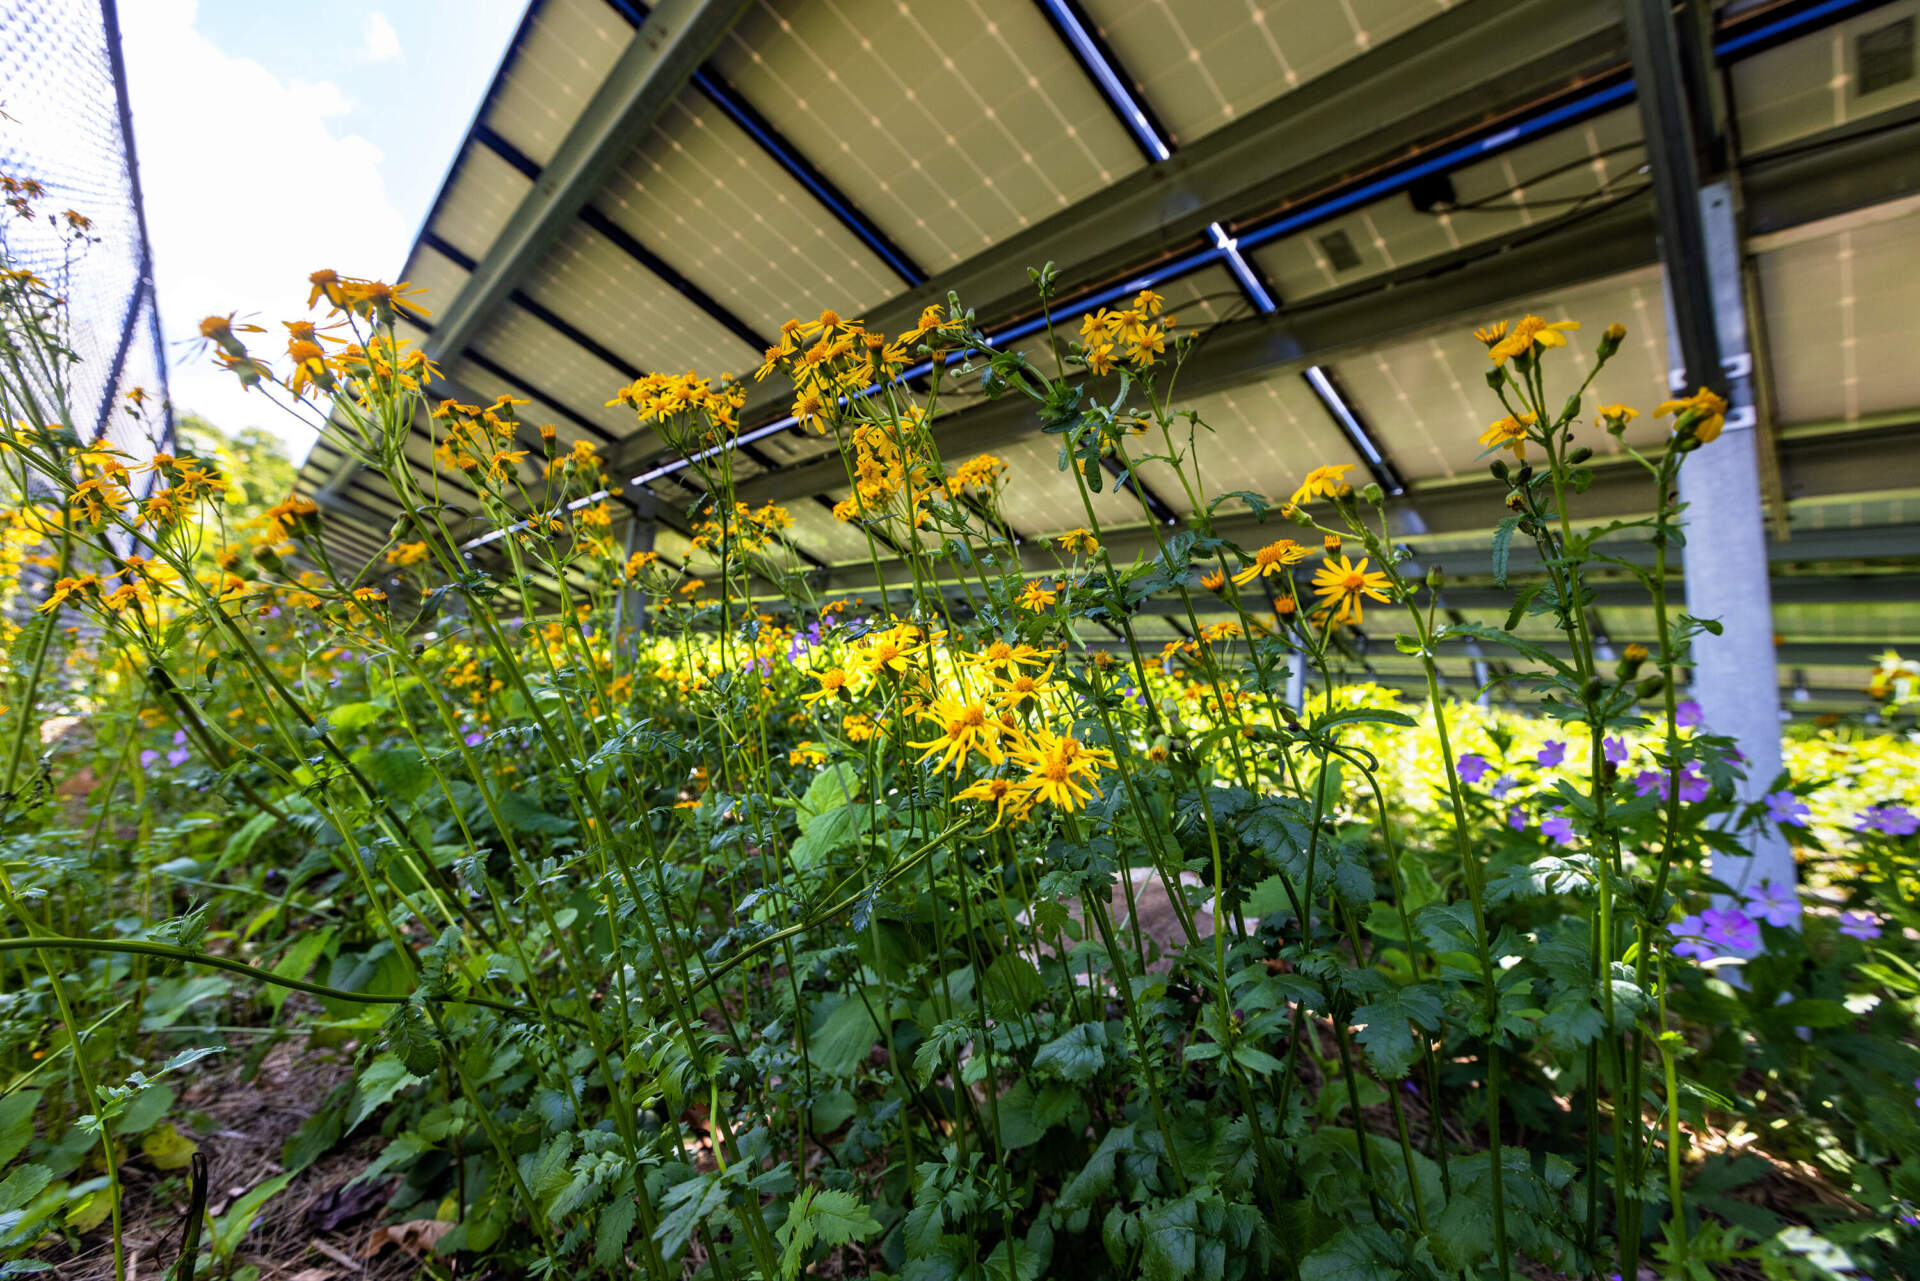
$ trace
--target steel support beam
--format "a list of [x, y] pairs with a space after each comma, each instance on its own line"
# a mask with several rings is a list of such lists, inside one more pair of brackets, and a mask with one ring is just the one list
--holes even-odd
[[750, 0], [665, 0], [641, 25], [540, 176], [439, 321], [427, 349], [438, 359], [456, 357], [575, 219], [750, 4]]
[[[1692, 692], [1710, 729], [1733, 737], [1747, 762], [1741, 797], [1752, 802], [1770, 790], [1782, 767], [1778, 667], [1769, 584], [1769, 561], [1751, 379], [1753, 360], [1747, 339], [1743, 257], [1732, 181], [1702, 174], [1701, 163], [1726, 154], [1712, 120], [1701, 118], [1695, 105], [1711, 101], [1710, 68], [1702, 55], [1689, 60], [1673, 0], [1622, 0], [1654, 196], [1676, 368], [1670, 380], [1675, 390], [1704, 388], [1727, 398], [1726, 428], [1682, 468], [1678, 492], [1687, 505], [1686, 600], [1690, 615], [1719, 622], [1721, 633], [1695, 638]], [[1737, 894], [1766, 882], [1791, 887], [1797, 876], [1790, 846], [1776, 829], [1764, 825], [1751, 837], [1745, 857], [1714, 856], [1713, 873]]]

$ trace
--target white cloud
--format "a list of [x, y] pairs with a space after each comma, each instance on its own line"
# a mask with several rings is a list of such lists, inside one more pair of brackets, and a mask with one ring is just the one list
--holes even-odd
[[384, 13], [376, 10], [367, 19], [363, 55], [367, 60], [377, 62], [400, 58], [402, 50], [398, 33]]
[[284, 435], [299, 459], [312, 436], [257, 393], [247, 393], [207, 359], [189, 357], [182, 340], [195, 335], [202, 316], [235, 311], [272, 331], [252, 338], [257, 349], [279, 355], [285, 338], [278, 321], [303, 316], [308, 272], [326, 266], [347, 274], [385, 277], [399, 269], [411, 232], [389, 200], [380, 171], [381, 151], [365, 138], [329, 126], [353, 106], [347, 94], [329, 80], [285, 80], [253, 60], [228, 55], [195, 27], [196, 0], [144, 0], [121, 8], [130, 96], [164, 328], [170, 342], [172, 395], [178, 409], [200, 411], [228, 430], [256, 424]]

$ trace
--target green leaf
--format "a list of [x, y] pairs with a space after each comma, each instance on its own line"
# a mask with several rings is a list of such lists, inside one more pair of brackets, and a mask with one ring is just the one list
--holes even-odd
[[1417, 720], [1403, 713], [1377, 708], [1356, 708], [1337, 712], [1313, 721], [1309, 729], [1316, 734], [1324, 734], [1327, 730], [1342, 725], [1358, 723], [1377, 723], [1409, 728], [1417, 727]]
[[882, 1033], [857, 990], [839, 1003], [809, 1035], [807, 1044], [815, 1069], [835, 1077], [850, 1076], [865, 1059], [875, 1043], [882, 1039]]
[[[333, 939], [335, 927], [330, 925], [301, 933], [273, 967], [273, 973], [283, 978], [304, 979]], [[276, 1012], [289, 996], [292, 989], [266, 984], [264, 995]]]
[[382, 1028], [382, 1042], [409, 1074], [423, 1078], [434, 1073], [439, 1067], [440, 1051], [429, 1021], [416, 1004], [410, 1002], [395, 1006]]
[[1495, 585], [1503, 588], [1507, 586], [1507, 582], [1510, 548], [1513, 536], [1521, 520], [1518, 514], [1504, 517], [1497, 528], [1492, 547], [1492, 567]]
[[6, 1179], [0, 1182], [0, 1212], [9, 1212], [21, 1210], [52, 1181], [52, 1172], [44, 1166], [33, 1164], [23, 1164], [10, 1172]]
[[355, 702], [340, 705], [330, 709], [325, 719], [334, 731], [349, 732], [363, 728], [376, 722], [386, 713], [373, 703]]
[[846, 1191], [818, 1190], [810, 1185], [801, 1190], [791, 1207], [787, 1218], [776, 1232], [776, 1239], [782, 1245], [781, 1271], [784, 1281], [796, 1281], [805, 1265], [808, 1252], [816, 1243], [835, 1247], [870, 1238], [882, 1229], [867, 1207]]
[[214, 1221], [211, 1242], [215, 1255], [222, 1259], [231, 1258], [269, 1200], [285, 1188], [294, 1176], [291, 1171], [266, 1180], [241, 1196]]
[[499, 797], [500, 816], [510, 828], [519, 833], [541, 835], [560, 835], [572, 831], [574, 824], [572, 819], [547, 812], [538, 803], [519, 791], [507, 791]]
[[1355, 1010], [1352, 1022], [1365, 1025], [1356, 1033], [1356, 1039], [1365, 1049], [1368, 1059], [1382, 1076], [1397, 1080], [1407, 1074], [1419, 1045], [1410, 1025], [1416, 1024], [1430, 1032], [1438, 1029], [1443, 1012], [1442, 1002], [1437, 992], [1427, 984], [1413, 984], [1386, 993]]
[[1373, 1223], [1358, 1227], [1345, 1227], [1324, 1245], [1301, 1261], [1300, 1281], [1376, 1281], [1380, 1278], [1402, 1275], [1404, 1255], [1384, 1230]]
[[678, 1183], [666, 1193], [662, 1203], [667, 1209], [653, 1235], [664, 1256], [671, 1259], [686, 1245], [701, 1222], [726, 1203], [727, 1187], [717, 1175], [701, 1174]]
[[852, 803], [859, 795], [859, 771], [852, 762], [840, 761], [826, 767], [816, 775], [798, 804], [799, 824], [804, 833], [814, 819], [829, 811]]
[[39, 1090], [25, 1089], [0, 1098], [0, 1168], [12, 1161], [33, 1138], [33, 1117], [42, 1095]]
[[1054, 1074], [1069, 1082], [1083, 1084], [1091, 1080], [1101, 1069], [1106, 1062], [1107, 1030], [1103, 1023], [1083, 1023], [1042, 1046], [1034, 1057], [1034, 1067]]
[[397, 1055], [386, 1053], [378, 1056], [359, 1076], [352, 1107], [348, 1114], [347, 1129], [354, 1129], [370, 1115], [391, 1100], [400, 1090], [418, 1082], [422, 1075], [411, 1072]]
[[637, 1203], [631, 1196], [622, 1196], [602, 1207], [596, 1227], [593, 1257], [595, 1265], [604, 1270], [613, 1268], [621, 1261], [637, 1215]]

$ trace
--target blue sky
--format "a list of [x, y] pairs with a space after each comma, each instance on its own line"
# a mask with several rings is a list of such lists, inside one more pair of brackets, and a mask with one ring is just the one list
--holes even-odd
[[138, 0], [120, 5], [131, 101], [165, 333], [174, 357], [170, 382], [177, 407], [202, 413], [228, 429], [259, 425], [285, 435], [296, 461], [305, 455], [311, 434], [190, 351], [185, 344], [204, 315], [237, 311], [274, 331], [258, 341], [279, 346], [278, 321], [302, 314], [307, 272], [326, 265], [344, 273], [391, 278], [399, 269], [525, 7], [525, 0], [343, 0], [324, 6], [239, 0]]

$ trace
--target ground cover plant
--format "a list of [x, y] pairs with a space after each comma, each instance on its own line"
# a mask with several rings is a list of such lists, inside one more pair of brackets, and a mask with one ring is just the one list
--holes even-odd
[[[1740, 760], [1683, 694], [1691, 646], [1716, 625], [1682, 612], [1668, 562], [1687, 534], [1674, 479], [1720, 431], [1723, 404], [1705, 392], [1645, 408], [1672, 430], [1630, 459], [1646, 475], [1646, 516], [1597, 524], [1579, 514], [1594, 445], [1642, 413], [1588, 391], [1625, 333], [1526, 318], [1486, 327], [1487, 463], [1508, 494], [1489, 520], [1493, 573], [1532, 553], [1506, 629], [1458, 623], [1387, 533], [1380, 489], [1305, 459], [1293, 494], [1209, 493], [1195, 459], [1216, 445], [1176, 395], [1186, 338], [1150, 291], [1057, 337], [1057, 364], [994, 349], [956, 297], [896, 336], [829, 314], [790, 324], [756, 376], [792, 382], [795, 416], [837, 443], [851, 493], [838, 510], [890, 571], [884, 593], [825, 599], [785, 537], [786, 513], [737, 499], [731, 451], [745, 386], [663, 374], [603, 392], [685, 457], [702, 488], [691, 571], [614, 546], [600, 458], [495, 404], [439, 402], [399, 314], [423, 305], [406, 287], [315, 272], [304, 317], [274, 329], [212, 316], [201, 342], [264, 400], [321, 425], [398, 500], [388, 543], [367, 564], [338, 562], [311, 497], [245, 506], [214, 460], [181, 450], [141, 458], [74, 435], [60, 288], [10, 264], [1, 284], [8, 645], [0, 819], [0, 1269], [126, 1275], [129, 1187], [173, 1216], [157, 1263], [175, 1277], [293, 1272], [249, 1249], [249, 1229], [330, 1152], [361, 1151], [364, 1207], [425, 1275], [1064, 1277], [1853, 1276], [1912, 1271], [1920, 1190], [1913, 743], [1840, 725], [1800, 738], [1761, 801], [1739, 801]], [[999, 460], [942, 458], [933, 424], [959, 379], [1029, 403], [1087, 517], [1035, 574], [1008, 537]], [[289, 1052], [351, 1064], [278, 1155], [237, 1188], [210, 1187], [203, 1148], [218, 1142], [191, 1086], [222, 1070], [241, 1081]], [[1137, 470], [1193, 513], [1122, 561], [1092, 495]], [[1636, 576], [1657, 618], [1659, 645], [1605, 658], [1584, 606], [1598, 572]], [[1477, 707], [1441, 689], [1435, 653], [1461, 637], [1500, 651], [1532, 712]], [[1352, 682], [1344, 637], [1364, 621], [1424, 665], [1424, 703]], [[1729, 882], [1713, 866], [1772, 828], [1795, 840], [1802, 886]], [[1135, 626], [1149, 603], [1173, 608], [1191, 639], [1149, 646]], [[1512, 629], [1525, 616], [1554, 623], [1566, 644], [1550, 651]], [[406, 463], [418, 423], [435, 442], [431, 483]], [[1228, 511], [1261, 517], [1257, 542], [1218, 533]], [[1890, 701], [1913, 684], [1895, 655], [1876, 680]], [[1614, 554], [1623, 539], [1652, 545], [1652, 566]]]

